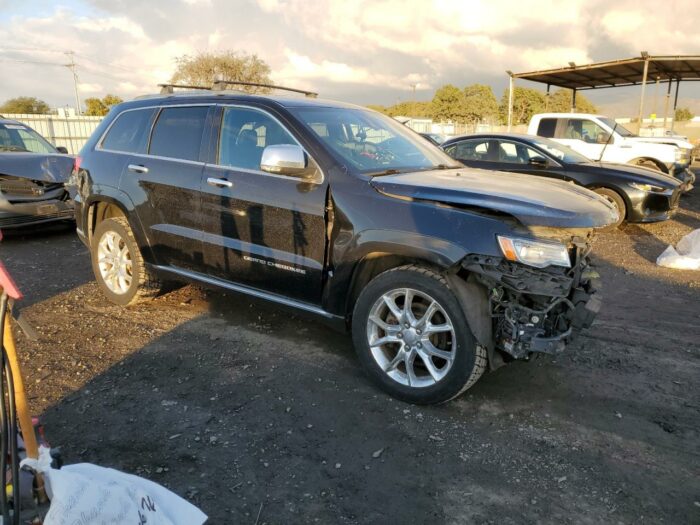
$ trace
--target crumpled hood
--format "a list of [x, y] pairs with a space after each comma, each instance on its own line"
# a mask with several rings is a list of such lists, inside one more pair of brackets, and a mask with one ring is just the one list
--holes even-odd
[[376, 177], [369, 182], [375, 189], [387, 195], [484, 209], [510, 214], [527, 226], [543, 226], [567, 228], [591, 228], [604, 227], [616, 221], [617, 213], [611, 204], [591, 191], [567, 182], [527, 175], [469, 168], [434, 170]]
[[74, 157], [63, 154], [51, 154], [19, 152], [0, 152], [0, 175], [6, 175], [29, 179], [44, 182], [65, 183], [68, 179], [72, 171], [74, 162]]

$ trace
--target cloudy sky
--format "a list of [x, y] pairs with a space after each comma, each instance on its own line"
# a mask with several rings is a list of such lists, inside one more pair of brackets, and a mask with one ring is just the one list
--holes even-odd
[[[413, 97], [422, 100], [430, 99], [435, 88], [448, 82], [461, 86], [476, 82], [491, 84], [499, 98], [508, 81], [504, 70], [523, 71], [634, 56], [644, 49], [653, 54], [700, 54], [700, 15], [696, 0], [615, 0], [569, 0], [565, 2], [526, 0], [271, 0], [25, 0], [0, 0], [0, 100], [21, 95], [37, 96], [55, 107], [74, 103], [73, 86], [66, 51], [73, 51], [80, 82], [81, 98], [115, 93], [125, 98], [156, 91], [155, 84], [168, 80], [174, 69], [174, 57], [201, 51], [234, 50], [257, 54], [271, 66], [275, 82], [319, 91], [323, 96], [357, 103], [390, 104]], [[638, 104], [636, 88], [592, 92], [591, 98], [610, 113], [634, 112]], [[700, 111], [700, 86], [682, 85], [681, 100]], [[652, 87], [647, 104], [654, 104]]]

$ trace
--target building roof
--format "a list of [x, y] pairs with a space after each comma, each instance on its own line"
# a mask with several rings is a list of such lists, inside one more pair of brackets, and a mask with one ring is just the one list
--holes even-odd
[[672, 56], [650, 56], [643, 53], [641, 57], [582, 65], [572, 65], [562, 68], [512, 74], [513, 78], [523, 79], [569, 89], [583, 90], [637, 85], [643, 83], [645, 62], [648, 61], [648, 67], [647, 82], [654, 82], [658, 79], [662, 80], [695, 81], [700, 80], [700, 55]]

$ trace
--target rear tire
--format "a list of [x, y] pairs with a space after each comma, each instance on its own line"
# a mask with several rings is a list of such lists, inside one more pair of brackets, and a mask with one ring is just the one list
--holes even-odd
[[621, 195], [615, 191], [607, 188], [597, 188], [592, 190], [605, 198], [615, 206], [619, 214], [618, 221], [605, 229], [616, 229], [623, 223], [626, 217], [626, 207], [625, 202]]
[[103, 292], [110, 301], [121, 306], [131, 305], [156, 296], [163, 288], [162, 282], [147, 269], [127, 219], [123, 217], [114, 217], [105, 220], [98, 224], [92, 237], [91, 254], [93, 271], [97, 282]]
[[434, 404], [447, 401], [459, 395], [476, 383], [486, 369], [487, 359], [485, 348], [477, 345], [456, 297], [442, 276], [430, 270], [412, 265], [389, 270], [374, 278], [361, 293], [354, 308], [352, 327], [354, 345], [360, 361], [367, 375], [384, 391], [401, 400], [418, 404]]

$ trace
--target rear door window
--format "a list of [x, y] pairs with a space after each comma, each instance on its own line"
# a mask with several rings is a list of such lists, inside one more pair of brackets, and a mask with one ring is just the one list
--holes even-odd
[[537, 132], [538, 136], [550, 138], [555, 137], [557, 123], [557, 119], [553, 118], [544, 118], [540, 120]]
[[498, 153], [499, 157], [499, 162], [515, 164], [528, 164], [532, 158], [543, 158], [542, 154], [530, 148], [523, 144], [504, 140], [499, 141], [499, 149]]
[[199, 161], [203, 134], [205, 127], [208, 106], [193, 106], [191, 107], [171, 107], [162, 109], [154, 126], [149, 149], [149, 155], [192, 161]]
[[103, 149], [128, 153], [145, 153], [151, 120], [155, 110], [154, 108], [141, 109], [125, 111], [119, 115], [109, 129], [101, 145]]

